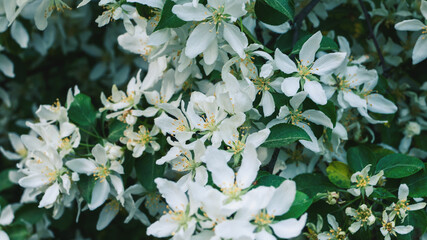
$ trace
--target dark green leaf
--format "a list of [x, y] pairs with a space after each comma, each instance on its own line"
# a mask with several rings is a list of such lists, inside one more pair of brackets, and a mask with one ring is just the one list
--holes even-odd
[[71, 104], [69, 109], [68, 110], [68, 115], [71, 121], [81, 126], [94, 126], [96, 121], [96, 111], [93, 105], [92, 105], [90, 97], [80, 93], [80, 94], [76, 95], [74, 100]]
[[395, 154], [387, 155], [379, 160], [376, 167], [376, 173], [383, 169], [385, 177], [392, 178], [400, 178], [407, 177], [414, 174], [424, 168], [423, 162], [417, 158], [409, 156], [403, 154], [399, 154]]
[[265, 0], [257, 0], [255, 4], [255, 12], [257, 19], [265, 23], [272, 25], [279, 25], [289, 20], [289, 17], [277, 10], [272, 7], [265, 2]]
[[296, 183], [297, 187], [297, 190], [305, 193], [311, 198], [312, 198], [318, 193], [325, 193], [328, 191], [334, 191], [338, 188], [331, 184], [327, 177], [322, 174], [316, 173], [312, 173], [314, 174], [301, 174], [297, 176], [293, 179]]
[[155, 14], [152, 7], [149, 6], [137, 3], [136, 6], [137, 11], [139, 15], [147, 19], [151, 18], [151, 17], [155, 16]]
[[37, 223], [40, 219], [42, 219], [44, 214], [46, 213], [46, 209], [42, 208], [38, 208], [38, 204], [26, 204], [21, 207], [15, 212], [15, 220], [17, 221], [22, 220], [29, 223], [33, 224]]
[[275, 175], [269, 174], [264, 175], [261, 177], [254, 183], [255, 187], [262, 186], [272, 186], [276, 188], [280, 186], [281, 184], [285, 179], [285, 178]]
[[78, 188], [82, 196], [87, 203], [91, 203], [93, 189], [96, 182], [93, 176], [89, 176], [85, 175], [81, 174], [83, 175], [79, 175], [80, 180], [77, 183]]
[[[338, 50], [339, 48], [338, 46], [333, 39], [329, 38], [330, 37], [323, 36], [322, 40], [321, 41], [319, 51], [329, 51]], [[291, 53], [291, 54], [295, 54], [299, 53], [303, 45], [312, 35], [307, 35], [305, 36], [304, 36], [297, 41]]]
[[7, 226], [7, 233], [9, 236], [10, 240], [25, 240], [29, 239], [30, 235], [27, 228], [25, 224], [17, 222], [15, 223], [10, 224], [12, 225]]
[[9, 188], [13, 186], [14, 184], [11, 182], [10, 181], [8, 176], [9, 172], [12, 169], [7, 169], [0, 172], [0, 192]]
[[368, 164], [372, 164], [371, 170], [372, 169], [374, 169], [376, 164], [375, 156], [374, 155], [370, 148], [369, 148], [365, 146], [362, 145], [354, 147], [348, 149], [347, 154], [347, 159], [349, 166], [354, 172], [359, 171], [366, 167]]
[[297, 190], [296, 194], [295, 199], [289, 211], [282, 216], [278, 218], [276, 220], [293, 218], [298, 218], [310, 207], [313, 202], [313, 200], [304, 193]]
[[370, 196], [371, 197], [382, 199], [394, 199], [397, 197], [391, 193], [387, 190], [383, 188], [375, 188], [373, 192]]
[[167, 28], [177, 28], [183, 26], [186, 22], [177, 17], [172, 11], [172, 9], [175, 4], [172, 0], [166, 0], [162, 10], [161, 15], [159, 22], [154, 31], [155, 31]]
[[268, 5], [282, 13], [290, 19], [292, 20], [294, 16], [294, 5], [292, 0], [264, 0]]
[[334, 161], [327, 167], [326, 172], [327, 170], [327, 175], [330, 181], [337, 186], [343, 188], [349, 188], [351, 184], [351, 183], [350, 179], [352, 174], [351, 173], [349, 168], [348, 165], [338, 161]]
[[305, 140], [310, 141], [310, 137], [308, 135], [302, 128], [295, 126], [291, 124], [282, 123], [272, 127], [270, 130], [271, 131], [269, 136], [266, 141], [262, 144], [263, 147], [272, 148], [277, 148], [286, 146], [298, 140]]
[[139, 181], [148, 191], [152, 191], [156, 189], [156, 186], [154, 182], [154, 179], [163, 175], [164, 170], [164, 166], [162, 165], [158, 165], [154, 162], [156, 162], [155, 155], [149, 154], [144, 154], [141, 158], [135, 159], [135, 165], [137, 177]]
[[414, 198], [419, 197], [427, 197], [427, 172], [424, 168], [424, 170], [417, 173], [413, 175], [403, 179], [402, 182], [407, 184], [409, 188], [409, 196]]
[[115, 142], [119, 140], [123, 135], [123, 133], [127, 126], [128, 125], [118, 120], [114, 120], [111, 124], [109, 128], [109, 132], [108, 139], [109, 142]]

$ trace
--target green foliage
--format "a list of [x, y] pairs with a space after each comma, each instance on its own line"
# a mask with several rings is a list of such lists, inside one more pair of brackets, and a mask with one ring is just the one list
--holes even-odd
[[80, 175], [79, 176], [80, 180], [77, 183], [78, 188], [82, 196], [87, 203], [91, 203], [92, 196], [92, 192], [96, 182], [93, 177], [94, 176], [89, 176], [82, 174]]
[[[274, 3], [272, 2], [277, 2], [276, 0], [272, 0], [268, 1], [264, 0], [257, 0], [255, 4], [255, 13], [257, 17], [257, 19], [265, 23], [272, 25], [279, 25], [287, 21], [291, 18], [293, 18], [293, 7], [292, 10], [288, 9], [288, 10], [283, 9], [284, 7], [279, 3], [278, 7], [283, 11], [288, 11], [289, 16], [286, 15], [277, 9], [276, 9], [267, 2], [269, 2]], [[283, 0], [283, 4], [288, 5], [290, 4], [287, 0]], [[292, 13], [292, 16], [289, 14]]]
[[425, 167], [423, 162], [417, 158], [409, 156], [403, 154], [399, 154], [395, 154], [387, 155], [379, 160], [376, 167], [376, 173], [383, 169], [385, 177], [392, 178], [402, 178], [407, 177], [414, 174], [419, 171]]
[[272, 186], [276, 188], [280, 186], [281, 184], [285, 179], [285, 178], [275, 175], [273, 175], [269, 173], [266, 174], [262, 176], [254, 183], [255, 187], [264, 186]]
[[164, 165], [157, 165], [155, 155], [151, 154], [144, 154], [141, 158], [135, 159], [135, 166], [137, 177], [140, 183], [149, 191], [155, 191], [156, 189], [156, 185], [154, 182], [155, 178], [160, 177], [163, 175], [164, 169]]
[[375, 188], [371, 196], [370, 197], [382, 199], [387, 199], [392, 200], [396, 198], [397, 197], [384, 188]]
[[71, 104], [69, 109], [68, 110], [68, 115], [71, 121], [81, 126], [87, 127], [88, 126], [94, 126], [96, 122], [96, 113], [97, 113], [93, 105], [92, 105], [90, 97], [81, 93], [77, 95], [76, 95], [74, 100]]
[[[319, 51], [334, 51], [339, 49], [338, 45], [336, 44], [334, 40], [328, 37], [324, 36], [323, 37], [321, 41]], [[302, 37], [296, 42], [291, 54], [298, 54], [301, 49], [303, 45], [312, 35], [306, 35]]]
[[0, 172], [0, 192], [7, 189], [11, 188], [14, 184], [11, 182], [10, 181], [8, 176], [9, 172], [12, 169], [7, 169]]
[[292, 0], [264, 0], [267, 4], [276, 10], [277, 10], [286, 16], [291, 20], [293, 20], [294, 16], [294, 4]]
[[355, 171], [360, 171], [369, 164], [372, 164], [371, 169], [374, 169], [376, 165], [376, 161], [375, 156], [371, 150], [371, 149], [363, 145], [358, 146], [354, 147], [348, 149], [347, 154], [347, 161], [349, 166], [352, 171], [357, 172]]
[[42, 208], [38, 208], [38, 204], [26, 204], [21, 207], [15, 212], [15, 219], [18, 221], [22, 221], [33, 224], [37, 223], [37, 222], [43, 218], [43, 214], [46, 213], [46, 209]]
[[326, 169], [327, 175], [330, 181], [337, 186], [343, 188], [349, 188], [351, 184], [351, 183], [350, 179], [352, 174], [350, 171], [349, 166], [341, 162], [337, 161], [333, 161]]
[[297, 191], [296, 194], [295, 199], [291, 207], [287, 213], [280, 217], [280, 219], [297, 218], [298, 218], [310, 207], [313, 202], [313, 199], [303, 192]]
[[301, 128], [293, 125], [291, 124], [282, 123], [272, 127], [270, 130], [271, 131], [269, 136], [266, 141], [262, 144], [263, 147], [272, 148], [277, 148], [286, 146], [296, 141], [301, 140], [310, 140], [310, 138], [306, 132]]
[[175, 4], [172, 0], [166, 0], [166, 2], [165, 2], [162, 10], [160, 19], [154, 31], [156, 31], [167, 28], [177, 28], [183, 26], [186, 22], [177, 17], [172, 11], [172, 9]]
[[323, 105], [318, 105], [319, 110], [323, 112], [327, 117], [329, 117], [334, 127], [335, 127], [337, 119], [337, 110], [334, 103], [332, 101], [328, 101], [327, 104]]
[[22, 223], [16, 222], [18, 223], [14, 223], [8, 226], [7, 230], [10, 240], [25, 240], [29, 239], [30, 234], [25, 224], [21, 222]]
[[424, 170], [403, 179], [402, 178], [402, 183], [404, 183], [408, 185], [409, 189], [409, 196], [412, 197], [427, 197], [427, 172], [425, 168], [424, 169]]
[[123, 135], [124, 130], [125, 130], [128, 125], [118, 120], [114, 119], [111, 123], [109, 129], [108, 141], [111, 142], [115, 142], [119, 140]]
[[329, 181], [327, 177], [322, 174], [318, 173], [314, 173], [310, 174], [301, 174], [297, 176], [293, 179], [296, 183], [297, 187], [297, 190], [302, 192], [306, 194], [311, 198], [312, 198], [318, 193], [325, 193], [328, 191], [335, 191], [337, 188]]

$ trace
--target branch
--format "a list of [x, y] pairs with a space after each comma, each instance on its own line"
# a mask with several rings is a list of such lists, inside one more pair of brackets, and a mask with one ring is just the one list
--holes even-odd
[[312, 10], [320, 1], [321, 0], [312, 0], [311, 2], [302, 9], [294, 19], [292, 29], [294, 29], [294, 33], [292, 47], [294, 46], [298, 39], [298, 31], [302, 22], [306, 17]]
[[385, 62], [384, 58], [378, 43], [374, 33], [373, 30], [371, 23], [371, 19], [369, 14], [362, 0], [358, 0], [365, 18], [369, 32], [369, 36], [373, 41], [380, 60], [380, 63], [383, 69], [383, 73], [385, 73], [387, 69], [386, 70]]

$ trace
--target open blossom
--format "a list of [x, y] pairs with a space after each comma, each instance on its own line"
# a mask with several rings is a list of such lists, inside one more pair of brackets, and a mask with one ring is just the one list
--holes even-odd
[[350, 207], [347, 207], [345, 211], [347, 215], [352, 217], [353, 222], [349, 228], [349, 231], [354, 234], [355, 233], [362, 227], [365, 226], [370, 226], [375, 223], [375, 219], [376, 219], [372, 212], [371, 208], [368, 208], [366, 204], [361, 204], [357, 210]]
[[156, 140], [155, 136], [159, 133], [159, 128], [155, 125], [151, 131], [147, 130], [145, 126], [141, 125], [138, 128], [138, 132], [134, 132], [133, 127], [127, 128], [124, 132], [124, 137], [120, 138], [120, 141], [125, 144], [126, 144], [128, 149], [133, 151], [132, 156], [136, 158], [140, 157], [147, 148], [148, 147], [148, 151], [152, 153], [159, 150], [161, 146], [154, 140]]
[[[408, 20], [405, 20], [396, 24], [395, 26], [396, 30], [403, 31], [421, 31], [421, 34], [417, 40], [414, 47], [412, 55], [413, 65], [417, 64], [421, 62], [427, 58], [427, 24], [424, 23], [417, 19], [412, 19]], [[420, 10], [424, 18], [427, 19], [427, 0], [422, 0]]]
[[315, 55], [319, 48], [322, 37], [321, 31], [319, 31], [309, 38], [303, 45], [299, 54], [299, 60], [297, 60], [298, 66], [286, 55], [276, 48], [275, 55], [275, 62], [277, 67], [283, 72], [289, 74], [296, 73], [291, 77], [285, 78], [281, 85], [281, 89], [283, 93], [288, 96], [294, 96], [298, 91], [301, 85], [308, 94], [308, 97], [312, 99], [316, 103], [322, 105], [326, 104], [327, 102], [326, 94], [318, 79], [314, 75], [322, 76], [330, 73], [335, 69], [340, 66], [346, 57], [346, 53], [342, 52], [326, 54], [315, 61]]
[[407, 211], [414, 211], [422, 209], [426, 207], [426, 203], [425, 202], [421, 202], [413, 204], [409, 204], [409, 200], [407, 199], [409, 194], [409, 189], [407, 185], [402, 183], [399, 187], [398, 194], [398, 202], [394, 203], [393, 203], [388, 207], [385, 209], [392, 212], [389, 214], [396, 214], [403, 221], [407, 215]]
[[331, 228], [328, 232], [323, 232], [319, 234], [317, 236], [319, 240], [348, 240], [348, 238], [346, 232], [341, 228], [336, 220], [335, 216], [328, 214], [327, 216], [327, 220]]
[[230, 238], [234, 239], [245, 238], [261, 240], [264, 239], [276, 239], [272, 234], [273, 231], [279, 238], [292, 238], [298, 236], [305, 225], [307, 215], [305, 214], [298, 220], [294, 218], [283, 220], [275, 220], [275, 217], [285, 214], [291, 206], [294, 200], [296, 192], [296, 186], [294, 181], [285, 180], [281, 185], [269, 194], [268, 194], [251, 199], [251, 203], [243, 206], [236, 214], [235, 219], [223, 221], [215, 227], [216, 235], [226, 239]]
[[104, 148], [98, 143], [91, 151], [93, 156], [96, 160], [90, 159], [80, 158], [67, 161], [66, 166], [75, 172], [88, 175], [93, 175], [96, 181], [93, 189], [91, 202], [88, 205], [89, 209], [93, 210], [97, 208], [105, 202], [109, 195], [111, 190], [110, 183], [118, 196], [124, 191], [123, 183], [120, 174], [124, 174], [124, 170], [120, 162], [115, 160], [109, 160], [106, 152]]
[[165, 199], [168, 205], [168, 212], [165, 212], [163, 216], [161, 216], [159, 220], [148, 227], [147, 232], [148, 235], [152, 235], [156, 237], [165, 237], [174, 236], [170, 239], [189, 239], [195, 230], [197, 221], [193, 216], [198, 208], [196, 202], [190, 200], [193, 198], [187, 196], [187, 194], [175, 183], [165, 179], [157, 178], [155, 181], [160, 192]]
[[67, 169], [63, 167], [63, 160], [56, 150], [48, 147], [44, 152], [36, 151], [32, 154], [31, 158], [25, 162], [25, 166], [21, 170], [22, 173], [26, 175], [19, 180], [19, 185], [25, 188], [32, 189], [36, 189], [44, 193], [38, 207], [51, 207], [55, 202], [60, 194], [69, 194], [71, 186], [71, 178]]
[[384, 240], [391, 240], [391, 236], [397, 236], [397, 232], [399, 234], [407, 234], [413, 230], [413, 226], [408, 225], [404, 226], [396, 226], [396, 221], [395, 216], [397, 215], [392, 213], [388, 214], [387, 214], [386, 210], [384, 210], [382, 216], [382, 226], [380, 229], [382, 235], [384, 236]]
[[371, 176], [369, 174], [371, 164], [369, 164], [363, 169], [355, 173], [351, 176], [351, 182], [356, 184], [351, 187], [353, 188], [348, 189], [348, 192], [355, 196], [360, 196], [361, 193], [367, 195], [365, 196], [370, 196], [375, 188], [372, 186], [375, 186], [383, 175], [384, 173], [382, 169], [378, 174]]
[[194, 58], [199, 54], [203, 52], [203, 54], [209, 56], [208, 62], [214, 63], [218, 55], [218, 42], [223, 38], [240, 57], [244, 59], [244, 53], [243, 49], [248, 45], [248, 40], [238, 27], [232, 24], [237, 18], [242, 17], [246, 12], [245, 7], [245, 1], [241, 0], [229, 0], [219, 1], [209, 0], [206, 7], [199, 3], [195, 6], [191, 3], [185, 3], [181, 5], [175, 5], [172, 10], [177, 16], [185, 21], [201, 21], [194, 29], [191, 33], [186, 44], [185, 53], [189, 58]]

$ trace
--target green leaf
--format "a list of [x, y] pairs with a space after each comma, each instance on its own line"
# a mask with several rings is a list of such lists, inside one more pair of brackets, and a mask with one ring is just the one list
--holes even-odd
[[92, 192], [96, 182], [93, 176], [89, 176], [81, 174], [82, 175], [79, 175], [80, 180], [77, 183], [78, 188], [82, 196], [87, 203], [91, 203], [92, 196]]
[[33, 224], [37, 223], [40, 219], [42, 219], [45, 213], [46, 213], [46, 209], [42, 208], [38, 208], [38, 204], [26, 204], [21, 207], [15, 212], [15, 219], [16, 221], [21, 220]]
[[403, 154], [399, 154], [395, 153], [395, 154], [388, 155], [380, 159], [376, 167], [376, 173], [383, 169], [385, 177], [392, 178], [402, 178], [407, 177], [414, 174], [424, 168], [424, 163], [417, 158], [409, 156]]
[[[330, 37], [323, 36], [322, 41], [321, 39], [320, 47], [318, 51], [332, 51], [340, 49], [333, 39], [329, 38]], [[302, 37], [296, 42], [291, 54], [295, 54], [299, 53], [303, 45], [312, 35], [307, 35]]]
[[268, 5], [282, 13], [290, 19], [293, 20], [294, 16], [294, 5], [292, 0], [264, 0]]
[[419, 197], [427, 197], [427, 171], [425, 168], [424, 170], [417, 173], [411, 176], [407, 177], [402, 180], [402, 183], [404, 183], [408, 185], [409, 189], [409, 196], [414, 198]]
[[290, 18], [285, 15], [268, 4], [267, 4], [265, 0], [257, 0], [254, 8], [257, 19], [265, 23], [272, 25], [279, 25], [289, 20]]
[[387, 190], [383, 188], [375, 188], [373, 192], [370, 196], [371, 197], [382, 199], [389, 199], [391, 200], [396, 198], [396, 196], [391, 193]]
[[272, 127], [270, 130], [271, 131], [269, 136], [266, 141], [262, 144], [263, 147], [272, 148], [277, 148], [286, 146], [298, 140], [305, 140], [310, 141], [310, 137], [308, 135], [302, 128], [289, 124], [283, 123]]
[[365, 146], [362, 145], [354, 147], [348, 149], [347, 154], [347, 161], [351, 170], [355, 172], [361, 170], [367, 166], [368, 164], [372, 164], [371, 170], [372, 169], [374, 169], [376, 164], [375, 156], [374, 155], [370, 148], [369, 148]]
[[350, 179], [352, 174], [351, 173], [349, 168], [348, 165], [338, 161], [334, 161], [326, 168], [327, 174], [327, 175], [330, 181], [337, 186], [343, 188], [349, 188], [351, 184], [351, 183]]
[[296, 194], [295, 199], [289, 211], [282, 216], [278, 218], [277, 219], [277, 220], [293, 218], [298, 218], [303, 214], [304, 214], [309, 207], [310, 207], [314, 200], [304, 193], [297, 190]]
[[317, 173], [307, 174], [301, 174], [296, 176], [293, 180], [296, 182], [297, 190], [305, 193], [306, 194], [311, 198], [312, 198], [318, 193], [325, 193], [328, 191], [336, 191], [337, 187], [331, 184], [327, 177], [322, 174]]
[[69, 109], [68, 110], [68, 115], [71, 121], [81, 126], [94, 126], [96, 121], [96, 111], [93, 105], [92, 105], [90, 97], [86, 95], [80, 93], [80, 94], [76, 95], [74, 100], [71, 104]]
[[177, 28], [183, 26], [186, 22], [182, 20], [172, 12], [172, 9], [175, 4], [172, 0], [166, 0], [162, 10], [160, 19], [158, 24], [154, 30], [155, 31], [156, 31], [167, 28]]
[[0, 172], [0, 192], [7, 189], [11, 188], [14, 184], [11, 182], [10, 181], [8, 175], [10, 170], [13, 170], [11, 169], [7, 169]]
[[127, 124], [117, 120], [113, 120], [109, 128], [109, 132], [108, 139], [109, 142], [115, 142], [119, 140], [123, 135], [123, 133], [127, 126]]
[[269, 173], [265, 175], [264, 175], [257, 180], [253, 185], [255, 185], [255, 187], [264, 186], [272, 186], [276, 188], [280, 186], [285, 179], [285, 178], [275, 175]]
[[142, 4], [137, 3], [136, 6], [137, 11], [140, 16], [146, 18], [146, 19], [150, 19], [151, 17], [155, 16], [155, 13], [153, 12], [153, 8], [149, 6]]
[[21, 222], [17, 222], [15, 223], [10, 224], [12, 225], [7, 226], [7, 233], [9, 236], [10, 240], [25, 240], [29, 239], [30, 235], [26, 226], [26, 225]]
[[150, 154], [146, 154], [141, 158], [135, 159], [135, 165], [137, 177], [140, 183], [149, 191], [154, 191], [156, 188], [154, 181], [155, 178], [160, 177], [163, 175], [164, 171], [164, 166], [162, 165], [158, 165], [155, 163], [156, 161], [155, 155]]

